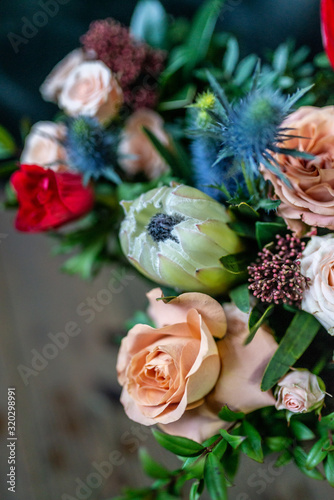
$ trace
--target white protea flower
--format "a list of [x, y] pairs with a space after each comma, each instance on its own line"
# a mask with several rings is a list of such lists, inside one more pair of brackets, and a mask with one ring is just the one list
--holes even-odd
[[239, 252], [243, 249], [240, 239], [227, 225], [231, 220], [224, 206], [197, 189], [183, 185], [178, 185], [171, 187], [161, 187], [143, 194], [135, 200], [121, 202], [126, 214], [120, 230], [120, 241], [124, 253], [132, 264], [143, 274], [158, 283], [184, 290], [217, 293], [226, 292], [236, 280], [235, 275], [224, 269], [219, 259], [223, 256]]

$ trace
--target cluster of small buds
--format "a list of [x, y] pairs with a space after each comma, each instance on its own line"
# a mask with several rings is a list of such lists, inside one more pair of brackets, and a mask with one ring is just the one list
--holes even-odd
[[300, 271], [300, 259], [305, 246], [305, 242], [301, 242], [300, 239], [290, 235], [282, 236], [276, 235], [277, 241], [273, 249], [266, 247], [258, 254], [257, 261], [248, 267], [250, 287], [248, 288], [254, 293], [252, 294], [263, 302], [279, 304], [284, 303], [300, 305], [304, 290], [307, 288], [309, 279], [303, 276]]
[[166, 54], [163, 51], [154, 49], [146, 44], [135, 40], [131, 34], [129, 29], [112, 19], [94, 21], [91, 25], [88, 32], [80, 38], [86, 52], [95, 54], [97, 58], [106, 64], [117, 77], [124, 93], [124, 100], [127, 105], [134, 109], [147, 107], [151, 108], [155, 106], [157, 102], [158, 92], [157, 80], [165, 65]]

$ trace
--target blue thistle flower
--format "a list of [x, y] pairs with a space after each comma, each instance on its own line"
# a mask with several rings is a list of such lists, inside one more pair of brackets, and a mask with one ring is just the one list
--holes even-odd
[[207, 135], [220, 142], [221, 147], [214, 164], [219, 165], [224, 160], [229, 160], [230, 168], [235, 172], [243, 172], [249, 191], [254, 193], [254, 179], [259, 176], [259, 168], [261, 164], [265, 166], [286, 183], [289, 183], [282, 173], [277, 162], [274, 157], [274, 153], [288, 154], [309, 159], [314, 158], [303, 152], [287, 149], [281, 146], [285, 141], [293, 136], [289, 134], [290, 129], [281, 126], [282, 122], [290, 112], [292, 107], [298, 99], [308, 91], [310, 87], [296, 92], [293, 96], [285, 97], [279, 91], [275, 91], [270, 88], [261, 88], [257, 82], [259, 75], [255, 75], [253, 87], [247, 96], [232, 104], [228, 102], [224, 92], [215, 79], [209, 74], [209, 80], [216, 97], [216, 105], [214, 110], [206, 110], [211, 119], [211, 127], [202, 130], [202, 134]]
[[114, 166], [117, 162], [117, 147], [118, 139], [116, 133], [107, 132], [99, 123], [96, 119], [85, 116], [81, 116], [70, 121], [65, 145], [67, 152], [70, 166], [77, 170], [83, 174], [83, 181], [86, 185], [91, 178], [96, 179], [102, 176], [117, 184], [121, 182], [118, 175], [115, 171]]

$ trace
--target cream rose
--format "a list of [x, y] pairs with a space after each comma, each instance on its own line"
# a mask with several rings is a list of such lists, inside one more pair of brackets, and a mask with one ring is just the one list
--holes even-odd
[[193, 408], [203, 403], [203, 399], [214, 387], [220, 371], [220, 361], [217, 347], [214, 337], [222, 338], [226, 331], [226, 321], [223, 308], [210, 296], [200, 293], [185, 293], [167, 303], [155, 300], [163, 295], [160, 289], [154, 289], [148, 295], [150, 305], [149, 312], [158, 328], [153, 328], [139, 323], [128, 332], [127, 336], [123, 339], [118, 357], [117, 368], [119, 382], [123, 386], [121, 401], [129, 418], [144, 425], [150, 425], [158, 423], [165, 424], [178, 420], [188, 408]]
[[57, 64], [40, 87], [40, 91], [44, 100], [53, 102], [57, 103], [59, 93], [60, 93], [68, 76], [72, 70], [76, 68], [80, 64], [87, 59], [87, 54], [83, 50], [79, 48], [72, 51], [64, 58]]
[[114, 117], [118, 112], [120, 107], [123, 102], [123, 93], [115, 77], [107, 66], [102, 61], [90, 61], [83, 62], [70, 72], [65, 82], [59, 97], [58, 105], [70, 116], [86, 115], [87, 116], [96, 117], [101, 123], [106, 122]]
[[66, 126], [63, 124], [45, 121], [35, 123], [26, 139], [24, 148], [21, 155], [20, 162], [22, 164], [33, 164], [52, 169], [57, 172], [68, 170], [67, 163], [67, 156], [65, 148], [63, 145], [66, 135]]
[[194, 409], [188, 409], [178, 421], [165, 425], [160, 426], [166, 433], [183, 436], [201, 442], [215, 434], [222, 428], [227, 428], [232, 424], [218, 419], [218, 413], [224, 405], [228, 405], [230, 409], [247, 413], [266, 406], [273, 406], [276, 401], [271, 391], [262, 392], [260, 387], [262, 378], [266, 367], [278, 346], [270, 330], [264, 325], [260, 327], [251, 343], [244, 345], [245, 340], [249, 334], [248, 323], [249, 315], [241, 312], [234, 304], [223, 304], [227, 322], [227, 332], [223, 339], [217, 342], [221, 364], [221, 370], [216, 384], [213, 390], [205, 399], [203, 404]]
[[134, 175], [138, 173], [143, 172], [150, 179], [156, 178], [169, 169], [168, 166], [159, 154], [143, 131], [143, 126], [151, 131], [164, 146], [168, 147], [169, 143], [169, 138], [163, 128], [163, 119], [154, 111], [147, 109], [140, 109], [132, 114], [125, 124], [125, 128], [119, 146], [119, 162], [122, 169], [130, 175]]
[[310, 160], [295, 158], [290, 155], [276, 155], [275, 157], [286, 179], [290, 182], [290, 186], [281, 180], [268, 170], [263, 167], [262, 171], [265, 179], [270, 180], [274, 186], [275, 194], [282, 202], [278, 210], [278, 214], [283, 217], [290, 228], [300, 235], [305, 228], [304, 222], [307, 226], [325, 227], [334, 230], [334, 106], [319, 108], [307, 106], [303, 107], [290, 115], [282, 124], [282, 128], [293, 129], [288, 132], [295, 137], [284, 142], [283, 148], [296, 149], [314, 155], [314, 159]]
[[330, 234], [325, 236], [312, 236], [304, 251], [301, 260], [301, 273], [310, 280], [308, 288], [304, 292], [301, 307], [304, 311], [308, 312], [316, 317], [321, 324], [326, 328], [331, 335], [334, 335], [334, 235]]
[[276, 407], [278, 410], [285, 409], [295, 413], [304, 413], [316, 410], [324, 404], [325, 390], [322, 380], [312, 373], [305, 369], [298, 369], [289, 373], [280, 380], [276, 391], [277, 397]]

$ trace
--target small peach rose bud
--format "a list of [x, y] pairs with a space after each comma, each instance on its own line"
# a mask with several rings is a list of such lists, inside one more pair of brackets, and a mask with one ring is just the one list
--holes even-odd
[[276, 390], [276, 395], [277, 399], [276, 406], [277, 410], [285, 409], [294, 413], [306, 413], [316, 410], [320, 410], [324, 403], [325, 391], [325, 387], [323, 381], [318, 377], [305, 369], [298, 369], [289, 373], [281, 379]]

